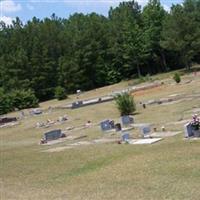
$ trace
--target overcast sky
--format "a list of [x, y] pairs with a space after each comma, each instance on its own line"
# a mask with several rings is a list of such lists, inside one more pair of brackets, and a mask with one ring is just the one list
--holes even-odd
[[[5, 23], [10, 24], [14, 18], [18, 16], [23, 22], [25, 22], [35, 16], [38, 18], [42, 19], [46, 17], [50, 17], [54, 13], [59, 17], [64, 18], [69, 17], [70, 14], [77, 12], [88, 13], [95, 12], [107, 16], [110, 6], [115, 7], [123, 0], [0, 0], [0, 20], [3, 20]], [[169, 10], [172, 4], [182, 3], [182, 0], [161, 0], [162, 4], [166, 10]], [[136, 0], [142, 6], [147, 4], [148, 0]]]

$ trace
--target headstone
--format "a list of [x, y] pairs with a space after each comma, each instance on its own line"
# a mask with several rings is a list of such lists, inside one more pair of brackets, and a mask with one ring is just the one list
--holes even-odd
[[128, 125], [134, 123], [134, 121], [133, 117], [132, 117], [128, 115], [124, 115], [126, 116], [122, 116], [121, 119], [123, 125]]
[[115, 125], [115, 130], [117, 131], [121, 131], [121, 125], [122, 124], [118, 123], [116, 124]]
[[76, 92], [78, 96], [81, 92], [81, 91], [79, 88]]
[[83, 105], [83, 101], [76, 101], [78, 102], [73, 102], [72, 104], [72, 108], [77, 108]]
[[42, 114], [42, 110], [38, 109], [33, 109], [31, 112], [31, 114], [37, 115]]
[[125, 141], [129, 140], [129, 133], [126, 133], [122, 135], [122, 140]]
[[103, 131], [107, 131], [112, 129], [113, 128], [112, 124], [110, 120], [104, 120], [106, 121], [102, 121], [100, 124], [102, 132]]
[[144, 137], [148, 135], [151, 131], [150, 126], [146, 125], [146, 126], [141, 127], [141, 130]]
[[58, 139], [62, 137], [62, 134], [60, 129], [55, 130], [51, 131], [45, 133], [44, 136], [44, 140], [48, 141], [53, 140], [54, 140]]
[[184, 125], [184, 131], [185, 137], [190, 137], [194, 136], [192, 127], [191, 123], [188, 123]]

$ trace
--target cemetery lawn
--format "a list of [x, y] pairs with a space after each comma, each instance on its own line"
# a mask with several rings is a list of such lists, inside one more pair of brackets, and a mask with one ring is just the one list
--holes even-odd
[[[113, 143], [107, 144], [85, 145], [62, 151], [50, 153], [43, 151], [54, 148], [64, 146], [77, 141], [69, 141], [49, 146], [38, 145], [43, 133], [49, 130], [60, 128], [63, 130], [67, 127], [82, 125], [91, 119], [93, 125], [91, 128], [75, 131], [73, 135], [88, 135], [83, 141], [96, 139], [104, 136], [97, 124], [104, 119], [113, 119], [119, 122], [119, 114], [114, 102], [110, 102], [81, 108], [72, 110], [68, 109], [54, 109], [51, 114], [44, 114], [33, 117], [29, 116], [21, 121], [19, 125], [8, 128], [0, 128], [0, 199], [35, 200], [39, 199], [44, 200], [66, 199], [73, 200], [109, 200], [107, 199], [124, 200], [130, 199], [139, 200], [159, 200], [163, 199], [176, 200], [199, 200], [200, 194], [200, 140], [183, 140], [183, 124], [174, 122], [190, 119], [195, 110], [200, 116], [200, 98], [196, 96], [200, 93], [200, 75], [196, 76], [189, 74], [183, 75], [181, 84], [176, 84], [172, 79], [173, 74], [170, 73], [152, 77], [156, 80], [161, 80], [165, 83], [160, 87], [134, 93], [137, 108], [137, 112], [135, 116], [135, 123], [152, 123], [159, 131], [163, 125], [167, 130], [176, 131], [181, 131], [181, 133], [173, 137], [166, 138], [160, 142], [150, 145], [130, 145]], [[129, 81], [87, 92], [81, 94], [80, 99], [85, 99], [108, 94], [109, 92], [122, 89], [128, 86]], [[162, 104], [148, 105], [146, 109], [143, 109], [139, 102], [155, 99], [165, 98], [176, 94], [182, 94], [185, 98], [174, 103], [163, 105]], [[64, 114], [68, 114], [69, 120], [61, 125], [56, 125], [49, 128], [35, 128], [36, 122], [45, 121], [48, 119], [55, 120]], [[52, 100], [41, 104], [41, 108], [45, 109], [49, 107], [64, 105], [74, 100], [77, 96], [73, 95], [66, 100], [60, 101]], [[7, 114], [9, 116], [19, 116], [19, 112]], [[134, 129], [133, 134], [138, 136], [138, 130]]]

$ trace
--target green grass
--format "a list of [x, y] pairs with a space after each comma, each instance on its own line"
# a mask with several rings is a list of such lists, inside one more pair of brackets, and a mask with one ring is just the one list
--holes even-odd
[[[159, 142], [152, 145], [132, 145], [102, 144], [76, 147], [59, 152], [49, 153], [43, 151], [51, 148], [64, 146], [74, 141], [70, 141], [50, 146], [42, 146], [37, 144], [45, 131], [55, 128], [62, 128], [64, 131], [65, 127], [82, 125], [91, 119], [92, 123], [97, 123], [104, 119], [110, 118], [119, 121], [119, 113], [114, 102], [108, 102], [108, 103], [91, 106], [73, 110], [54, 110], [51, 115], [44, 115], [33, 117], [29, 117], [23, 120], [20, 125], [10, 128], [6, 128], [0, 129], [0, 157], [0, 199], [4, 200], [11, 199], [27, 200], [28, 199], [45, 199], [95, 200], [117, 199], [152, 200], [168, 199], [169, 200], [199, 200], [200, 192], [199, 188], [200, 172], [200, 166], [199, 149], [200, 141], [187, 141], [183, 140], [183, 133], [173, 137], [167, 138]], [[153, 123], [159, 131], [164, 124], [167, 130], [179, 130], [183, 132], [183, 125], [167, 125], [167, 123], [177, 121], [181, 118], [186, 119], [191, 118], [194, 107], [200, 107], [200, 103], [199, 99], [193, 99], [169, 105], [153, 105], [143, 109], [139, 102], [166, 97], [172, 94], [179, 93], [183, 93], [187, 95], [200, 92], [200, 79], [190, 74], [183, 76], [180, 84], [176, 85], [171, 77], [171, 74], [161, 74], [167, 78], [162, 80], [166, 83], [159, 88], [154, 89], [140, 93], [136, 93], [134, 97], [137, 105], [137, 114], [135, 118], [136, 123]], [[53, 120], [67, 113], [70, 119], [66, 123], [49, 128], [36, 129], [35, 124], [39, 121], [45, 121], [49, 118]], [[89, 98], [107, 94], [109, 91], [121, 89], [128, 86], [128, 82], [124, 82], [119, 84], [84, 93], [81, 98]], [[73, 133], [75, 135], [89, 135], [83, 140], [91, 140], [95, 138], [99, 138], [103, 136], [98, 125], [88, 129], [81, 130]], [[63, 105], [72, 100], [76, 96], [70, 96], [68, 100], [59, 102], [54, 100], [40, 104], [42, 108], [48, 108], [49, 105], [54, 106]], [[139, 131], [135, 128], [131, 134], [135, 137], [138, 135]], [[13, 116], [18, 115], [18, 112], [8, 114]], [[187, 80], [193, 80], [193, 82], [186, 84]]]

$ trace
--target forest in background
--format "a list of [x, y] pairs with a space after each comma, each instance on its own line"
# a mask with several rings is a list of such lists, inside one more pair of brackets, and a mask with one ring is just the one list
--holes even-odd
[[42, 20], [35, 17], [31, 20], [24, 24], [17, 17], [9, 27], [4, 22], [0, 22], [0, 115], [18, 108], [19, 109], [37, 106], [38, 100], [43, 101], [54, 98], [56, 88], [64, 89], [67, 94], [73, 93], [79, 89], [84, 91], [107, 85], [116, 83], [122, 80], [183, 68], [190, 69], [192, 63], [200, 63], [200, 0], [185, 0], [183, 4], [172, 5], [170, 12], [165, 11], [159, 0], [150, 0], [146, 6], [142, 9], [140, 5], [135, 1], [124, 2], [120, 3], [118, 7], [110, 9], [107, 17], [93, 13], [89, 14], [75, 13], [66, 19], [58, 18], [54, 13], [50, 18], [46, 18]]

